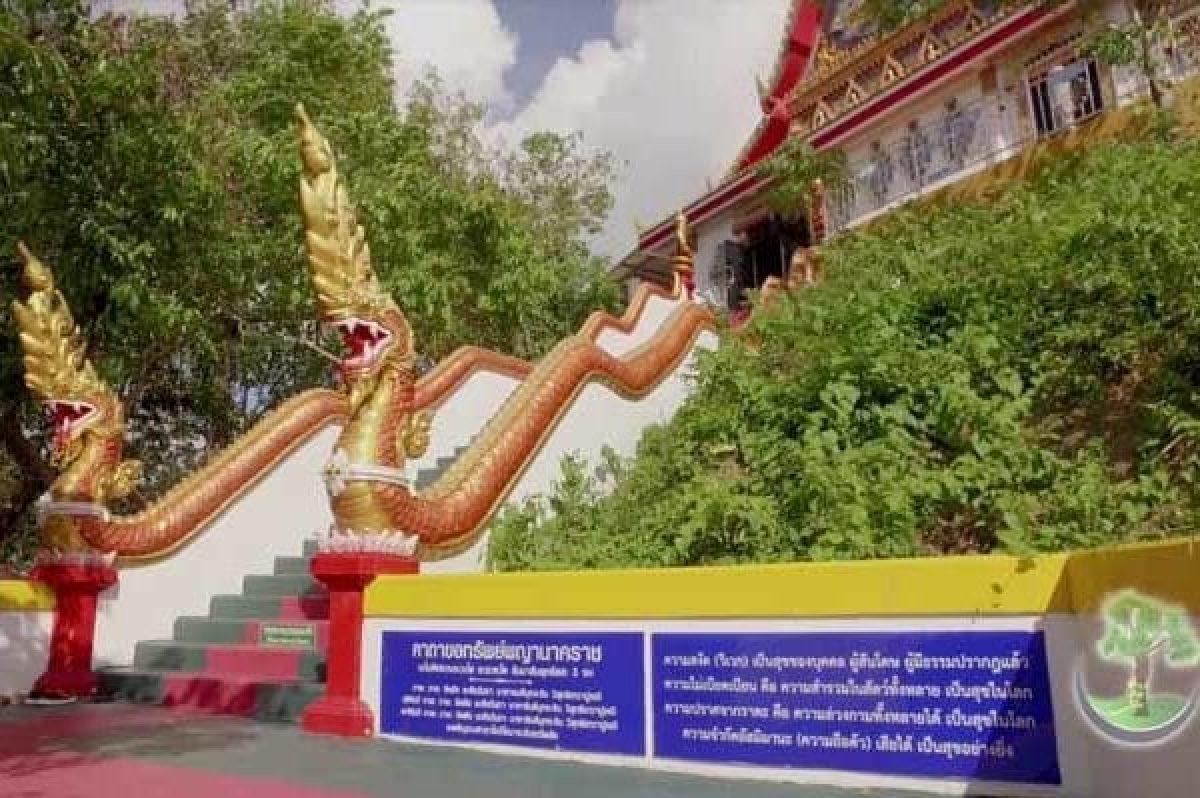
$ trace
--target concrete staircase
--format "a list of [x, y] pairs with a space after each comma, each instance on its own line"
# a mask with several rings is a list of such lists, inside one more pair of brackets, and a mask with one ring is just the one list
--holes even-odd
[[[245, 576], [241, 595], [213, 596], [208, 617], [182, 617], [175, 620], [173, 640], [138, 642], [132, 667], [100, 669], [100, 693], [114, 700], [254, 717], [258, 720], [296, 722], [307, 706], [324, 693], [329, 604], [327, 591], [310, 576], [310, 562], [316, 551], [316, 541], [307, 541], [302, 556], [276, 557], [273, 574]], [[462, 446], [416, 475], [417, 490], [430, 486], [469, 446]]]
[[309, 573], [310, 558], [315, 554], [315, 542], [307, 542], [302, 557], [277, 557], [273, 574], [246, 576], [241, 595], [214, 596], [208, 617], [181, 617], [175, 621], [173, 640], [138, 642], [132, 667], [103, 669], [99, 672], [101, 692], [115, 700], [185, 708], [224, 714], [252, 716], [260, 720], [297, 721], [308, 704], [324, 693], [325, 658], [328, 635], [328, 595]]

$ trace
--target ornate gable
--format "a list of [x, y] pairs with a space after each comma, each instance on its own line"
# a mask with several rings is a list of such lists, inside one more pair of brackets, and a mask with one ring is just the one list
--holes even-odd
[[930, 67], [963, 44], [990, 29], [1012, 12], [993, 7], [984, 0], [960, 0], [924, 21], [884, 35], [861, 16], [862, 0], [829, 0], [824, 7], [822, 33], [813, 64], [805, 78], [793, 91], [789, 103], [798, 133], [809, 134], [816, 133], [895, 84]]

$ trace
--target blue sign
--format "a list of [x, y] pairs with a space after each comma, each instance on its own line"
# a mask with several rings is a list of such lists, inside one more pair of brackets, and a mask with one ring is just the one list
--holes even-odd
[[644, 755], [645, 749], [643, 634], [639, 633], [533, 633], [505, 634], [492, 632], [390, 631], [383, 633], [380, 728], [383, 733], [454, 742], [468, 741], [592, 753]]
[[948, 632], [873, 633], [655, 634], [652, 641], [654, 737], [654, 756], [672, 759], [789, 768], [823, 769], [894, 775], [1056, 785], [1061, 783], [1043, 632], [992, 631]]

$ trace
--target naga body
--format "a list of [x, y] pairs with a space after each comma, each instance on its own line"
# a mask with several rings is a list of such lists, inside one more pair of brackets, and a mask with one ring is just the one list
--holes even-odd
[[121, 400], [100, 376], [86, 354], [85, 344], [66, 302], [46, 266], [21, 245], [27, 299], [15, 302], [13, 308], [23, 350], [26, 384], [45, 406], [54, 429], [50, 462], [59, 473], [39, 507], [43, 544], [55, 555], [114, 555], [127, 562], [162, 557], [185, 543], [250, 486], [277, 461], [325, 425], [345, 418], [345, 400], [331, 391], [311, 391], [287, 401], [233, 445], [216, 455], [208, 464], [141, 511], [130, 515], [111, 515], [107, 504], [130, 496], [142, 471], [139, 461], [124, 459], [125, 415]]
[[[604, 351], [586, 331], [564, 340], [538, 364], [491, 420], [468, 452], [426, 490], [418, 493], [407, 476], [406, 460], [423, 455], [429, 442], [430, 417], [414, 399], [414, 341], [411, 327], [391, 297], [384, 291], [372, 267], [366, 239], [339, 175], [331, 146], [299, 108], [296, 114], [303, 172], [300, 192], [308, 263], [321, 320], [339, 331], [348, 354], [340, 368], [350, 399], [350, 419], [341, 434], [326, 473], [337, 533], [373, 537], [401, 535], [414, 540], [422, 560], [449, 556], [476, 543], [488, 521], [580, 390], [593, 381], [604, 381], [619, 394], [638, 397], [657, 385], [687, 354], [698, 336], [712, 325], [712, 316], [697, 304], [683, 302], [656, 340], [619, 359]], [[676, 260], [686, 261], [685, 278], [692, 264], [683, 229], [684, 243]], [[686, 280], [677, 274], [674, 297], [681, 296]]]

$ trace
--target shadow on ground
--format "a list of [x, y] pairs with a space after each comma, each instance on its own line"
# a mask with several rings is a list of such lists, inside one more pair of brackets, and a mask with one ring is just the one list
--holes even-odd
[[[49, 709], [19, 708], [0, 710], [0, 786], [8, 779], [40, 775], [51, 769], [77, 768], [84, 775], [90, 766], [108, 761], [134, 761], [179, 769], [179, 789], [172, 795], [187, 795], [188, 774], [217, 774], [244, 779], [271, 780], [272, 796], [327, 795], [380, 798], [614, 798], [928, 798], [916, 793], [891, 790], [843, 790], [787, 784], [724, 780], [670, 774], [629, 767], [587, 765], [513, 756], [492, 755], [458, 748], [409, 745], [385, 740], [354, 741], [308, 735], [293, 726], [151, 708], [93, 704]], [[6, 792], [0, 787], [2, 798], [59, 798], [59, 794]]]

